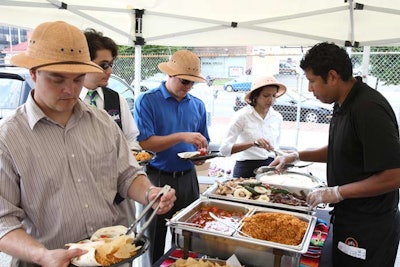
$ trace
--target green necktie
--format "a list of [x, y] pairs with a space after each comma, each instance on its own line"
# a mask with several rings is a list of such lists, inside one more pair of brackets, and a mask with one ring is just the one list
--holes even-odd
[[98, 92], [96, 91], [89, 90], [87, 94], [88, 94], [90, 101], [89, 105], [90, 104], [92, 106], [97, 106], [96, 101], [96, 97], [98, 96]]

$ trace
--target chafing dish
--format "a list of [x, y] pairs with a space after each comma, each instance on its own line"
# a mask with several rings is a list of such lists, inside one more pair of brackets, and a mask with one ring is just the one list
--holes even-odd
[[[311, 210], [304, 201], [297, 202], [289, 204], [281, 203], [277, 202], [273, 202], [272, 199], [268, 201], [262, 201], [258, 200], [253, 197], [248, 198], [244, 197], [235, 197], [233, 194], [223, 195], [217, 193], [218, 183], [215, 183], [207, 189], [202, 195], [207, 198], [231, 201], [247, 204], [280, 209], [289, 210], [310, 214], [315, 213], [315, 208]], [[291, 193], [295, 196], [302, 197], [298, 199], [305, 200], [306, 195], [314, 188], [322, 186], [322, 182], [315, 177], [308, 174], [293, 172], [285, 172], [288, 174], [298, 175], [304, 179], [309, 179], [310, 183], [306, 186], [296, 185], [298, 186], [291, 186], [287, 184], [281, 185], [273, 183], [266, 183], [264, 178], [269, 178], [274, 177], [274, 172], [267, 172], [256, 176], [258, 182], [263, 183], [263, 185], [285, 190]], [[230, 181], [234, 181], [237, 179], [233, 178], [222, 182], [222, 185], [227, 183]], [[272, 179], [267, 180], [271, 181]], [[290, 201], [285, 202], [289, 203]]]
[[[300, 256], [307, 251], [313, 232], [316, 222], [316, 217], [312, 215], [251, 205], [201, 197], [197, 200], [174, 216], [167, 225], [171, 227], [175, 240], [176, 246], [181, 248], [185, 251], [195, 251], [212, 257], [216, 257], [226, 259], [235, 254], [241, 263], [247, 265], [256, 267], [277, 266], [298, 266], [300, 261]], [[290, 214], [308, 223], [307, 229], [301, 243], [297, 246], [293, 246], [271, 242], [261, 240], [242, 236], [234, 230], [228, 233], [226, 233], [205, 230], [201, 228], [180, 224], [178, 222], [188, 222], [193, 215], [205, 205], [214, 206], [232, 211], [244, 211], [246, 217], [257, 212], [276, 212]], [[240, 224], [236, 226], [240, 229]]]
[[[196, 214], [202, 210], [207, 207], [215, 207], [226, 211], [238, 213], [239, 212], [243, 214], [243, 217], [253, 211], [253, 207], [248, 206], [244, 205], [232, 205], [231, 203], [219, 200], [209, 200], [202, 198], [194, 202], [168, 221], [166, 224], [177, 229], [190, 229], [194, 232], [203, 233], [207, 234], [211, 232], [218, 236], [226, 237], [227, 236], [231, 236], [235, 231], [233, 228], [223, 227], [222, 223], [221, 225], [223, 229], [205, 229], [192, 222], [192, 220]], [[239, 228], [241, 220], [238, 220], [234, 227]]]
[[324, 183], [316, 177], [310, 174], [305, 173], [301, 172], [291, 171], [287, 171], [281, 174], [277, 173], [273, 171], [262, 173], [256, 175], [256, 179], [262, 182], [267, 183], [271, 185], [286, 189], [291, 192], [298, 194], [302, 194], [303, 193], [307, 195], [309, 193], [314, 189], [318, 187], [324, 186]]

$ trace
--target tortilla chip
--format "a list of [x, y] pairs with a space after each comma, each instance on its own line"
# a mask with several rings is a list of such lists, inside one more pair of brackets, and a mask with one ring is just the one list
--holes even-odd
[[137, 251], [142, 247], [140, 246], [136, 247], [133, 243], [134, 235], [125, 235], [127, 228], [124, 226], [113, 226], [111, 227], [107, 227], [97, 230], [90, 240], [85, 240], [81, 241], [76, 244], [67, 244], [70, 248], [79, 245], [84, 246], [90, 248], [90, 253], [85, 254], [83, 258], [87, 261], [94, 262], [96, 265], [80, 264], [74, 264], [78, 266], [107, 266], [118, 263], [135, 255]]
[[196, 259], [190, 257], [187, 259], [178, 259], [173, 266], [176, 267], [229, 267], [229, 265], [221, 265], [217, 263], [214, 263], [208, 260]]

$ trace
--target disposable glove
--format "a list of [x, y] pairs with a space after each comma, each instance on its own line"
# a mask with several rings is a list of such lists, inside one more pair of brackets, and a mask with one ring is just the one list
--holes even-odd
[[343, 200], [343, 198], [340, 193], [339, 190], [339, 186], [334, 186], [336, 187], [331, 187], [319, 188], [312, 192], [307, 195], [306, 201], [310, 206], [312, 208], [316, 207], [318, 204], [323, 203], [337, 203]]
[[293, 163], [299, 160], [299, 156], [298, 152], [293, 152], [291, 153], [285, 154], [281, 156], [276, 157], [274, 161], [273, 160], [269, 166], [273, 167], [274, 165], [276, 169], [278, 171], [280, 171], [284, 169], [284, 165], [289, 163]]

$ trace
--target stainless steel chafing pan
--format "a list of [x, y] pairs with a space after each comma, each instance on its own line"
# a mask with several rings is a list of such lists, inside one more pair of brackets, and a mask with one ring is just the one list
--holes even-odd
[[[236, 255], [241, 263], [256, 267], [279, 266], [298, 266], [301, 254], [306, 252], [316, 223], [316, 217], [312, 215], [251, 205], [240, 203], [214, 199], [200, 198], [189, 206], [181, 211], [171, 219], [171, 224], [169, 224], [175, 237], [175, 242], [177, 246], [187, 251], [195, 251], [212, 257], [225, 258], [229, 258], [232, 254]], [[223, 233], [201, 229], [172, 222], [179, 221], [188, 221], [203, 205], [213, 205], [230, 210], [241, 210], [246, 212], [245, 218], [256, 212], [274, 212], [287, 213], [295, 216], [302, 220], [307, 222], [307, 229], [302, 241], [298, 246], [291, 246], [257, 239], [244, 237], [234, 231], [231, 233]]]
[[[222, 195], [218, 193], [217, 194], [219, 185], [218, 183], [215, 183], [207, 189], [202, 195], [205, 197], [213, 199], [223, 200], [242, 203], [252, 205], [288, 210], [310, 214], [315, 213], [315, 208], [311, 209], [303, 200], [303, 204], [295, 203], [293, 205], [285, 203], [273, 202], [272, 199], [265, 201], [261, 201], [252, 197], [248, 198], [244, 197], [237, 197], [232, 194]], [[295, 192], [295, 194], [300, 194], [301, 188], [297, 187], [297, 188], [282, 187], [278, 186], [273, 187], [280, 188], [286, 190], [291, 193]], [[230, 181], [234, 181], [237, 179], [230, 179], [221, 183], [222, 186]], [[303, 193], [304, 200], [306, 193], [307, 191]], [[263, 183], [265, 185], [269, 184]]]

